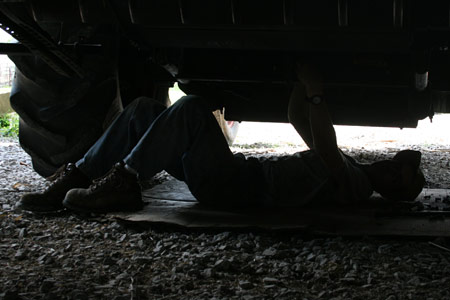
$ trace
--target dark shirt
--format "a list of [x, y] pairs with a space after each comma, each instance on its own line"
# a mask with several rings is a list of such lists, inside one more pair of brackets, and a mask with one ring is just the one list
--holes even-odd
[[313, 149], [308, 151], [300, 152], [288, 156], [276, 157], [261, 160], [262, 171], [270, 204], [277, 206], [306, 206], [310, 204], [326, 203], [345, 204], [355, 204], [367, 200], [373, 192], [369, 180], [359, 164], [350, 157], [343, 155], [344, 165], [342, 169], [338, 172], [340, 179], [339, 181], [341, 186], [338, 186], [336, 181], [319, 155]]

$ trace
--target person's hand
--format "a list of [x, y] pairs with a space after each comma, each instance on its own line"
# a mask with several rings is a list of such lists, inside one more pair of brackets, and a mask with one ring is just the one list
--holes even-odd
[[297, 62], [296, 68], [297, 76], [299, 80], [305, 87], [307, 96], [310, 97], [316, 95], [323, 95], [323, 82], [322, 77], [318, 69], [313, 65], [307, 63]]

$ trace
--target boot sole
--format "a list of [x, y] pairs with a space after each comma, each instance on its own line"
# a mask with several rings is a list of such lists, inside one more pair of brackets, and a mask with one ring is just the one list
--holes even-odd
[[144, 206], [144, 203], [132, 205], [128, 204], [125, 206], [117, 206], [113, 208], [91, 208], [81, 207], [73, 204], [69, 202], [64, 201], [63, 203], [64, 207], [77, 212], [90, 213], [100, 213], [121, 212], [128, 212], [137, 211], [141, 210]]
[[16, 208], [20, 208], [22, 210], [28, 211], [32, 212], [45, 213], [57, 212], [65, 209], [65, 208], [62, 204], [57, 206], [43, 206], [35, 205], [23, 204], [19, 202], [19, 203]]

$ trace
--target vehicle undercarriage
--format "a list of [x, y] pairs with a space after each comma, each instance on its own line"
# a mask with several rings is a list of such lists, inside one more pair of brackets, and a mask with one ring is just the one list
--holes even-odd
[[226, 0], [214, 1], [161, 0], [57, 1], [52, 0], [30, 1], [6, 1], [0, 1], [0, 26], [18, 40], [19, 44], [2, 44], [0, 52], [9, 55], [16, 64], [18, 73], [11, 96], [11, 103], [21, 117], [20, 141], [24, 149], [31, 154], [35, 168], [40, 174], [49, 175], [61, 164], [77, 159], [98, 137], [121, 108], [139, 96], [149, 96], [168, 105], [167, 90], [177, 81], [185, 92], [205, 96], [224, 105], [227, 120], [286, 121], [287, 102], [295, 75], [294, 68], [297, 61], [312, 61], [322, 70], [328, 103], [335, 124], [378, 126], [415, 127], [418, 120], [440, 113], [450, 112], [448, 94], [450, 89], [449, 56], [450, 5], [448, 1], [402, 0], [359, 1], [355, 0], [283, 1]]

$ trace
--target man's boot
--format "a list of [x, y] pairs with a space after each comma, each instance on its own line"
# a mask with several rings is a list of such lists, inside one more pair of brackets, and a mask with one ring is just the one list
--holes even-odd
[[60, 210], [64, 208], [62, 203], [68, 191], [74, 188], [84, 188], [90, 186], [91, 180], [77, 168], [74, 164], [70, 163], [59, 169], [52, 177], [54, 179], [50, 185], [41, 193], [32, 193], [24, 194], [18, 204], [19, 208], [26, 210], [38, 212], [50, 212]]
[[84, 189], [73, 189], [68, 192], [63, 202], [64, 206], [75, 211], [104, 213], [114, 211], [133, 211], [142, 209], [143, 203], [141, 193], [141, 189], [136, 176], [126, 170], [123, 163], [118, 163], [104, 176], [93, 181], [92, 185], [88, 188]]

